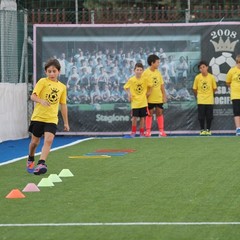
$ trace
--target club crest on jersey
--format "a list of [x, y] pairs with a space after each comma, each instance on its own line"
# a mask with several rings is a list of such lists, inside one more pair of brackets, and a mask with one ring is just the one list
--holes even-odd
[[59, 90], [54, 88], [51, 88], [51, 93], [49, 94], [47, 94], [47, 100], [52, 104], [53, 104], [57, 103], [59, 98], [58, 99], [58, 94]]
[[203, 80], [202, 85], [201, 87], [202, 91], [206, 92], [209, 88], [209, 87], [206, 81], [204, 81]]
[[155, 76], [153, 79], [153, 87], [158, 87], [159, 86], [159, 82], [157, 78]]
[[142, 84], [137, 84], [135, 90], [135, 92], [139, 95], [141, 95], [143, 91], [143, 87]]

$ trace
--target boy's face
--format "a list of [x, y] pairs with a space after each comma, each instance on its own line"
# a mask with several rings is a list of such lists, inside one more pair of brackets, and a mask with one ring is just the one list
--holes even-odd
[[158, 69], [160, 64], [160, 60], [156, 60], [154, 63], [153, 62], [151, 66], [155, 69]]
[[134, 71], [135, 72], [135, 76], [138, 78], [140, 78], [143, 72], [143, 68], [139, 67], [136, 67]]
[[200, 71], [203, 75], [207, 75], [208, 71], [208, 66], [205, 65], [205, 64], [201, 64], [203, 65], [200, 65], [199, 69]]
[[60, 72], [56, 67], [52, 66], [48, 67], [50, 68], [47, 68], [45, 72], [48, 78], [53, 81], [56, 81], [60, 73]]

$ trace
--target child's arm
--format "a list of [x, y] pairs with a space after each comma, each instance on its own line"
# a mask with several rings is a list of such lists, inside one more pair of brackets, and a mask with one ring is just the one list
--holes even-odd
[[193, 89], [194, 94], [197, 98], [197, 89]]
[[39, 103], [44, 106], [50, 106], [50, 104], [47, 100], [39, 98], [36, 94], [37, 93], [33, 93], [31, 96], [31, 100], [37, 103]]
[[61, 106], [61, 113], [63, 118], [64, 126], [64, 131], [68, 131], [70, 130], [68, 120], [68, 113], [67, 104], [60, 104]]
[[161, 86], [161, 89], [163, 97], [163, 103], [166, 103], [167, 101], [166, 93], [165, 88], [163, 83]]
[[148, 87], [146, 95], [148, 99], [148, 97], [149, 97], [152, 91], [152, 87]]
[[123, 89], [127, 92], [128, 95], [128, 99], [131, 103], [132, 97], [131, 96], [130, 89], [129, 88], [125, 88], [127, 89]]

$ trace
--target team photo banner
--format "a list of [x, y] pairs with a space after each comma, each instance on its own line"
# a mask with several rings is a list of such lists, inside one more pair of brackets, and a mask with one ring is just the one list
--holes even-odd
[[[123, 87], [126, 82], [133, 74], [134, 65], [138, 62], [142, 62], [146, 70], [148, 66], [147, 57], [151, 54], [157, 54], [160, 59], [160, 70], [164, 80], [168, 101], [164, 105], [165, 128], [168, 133], [192, 133], [200, 130], [197, 115], [197, 104], [192, 89], [194, 78], [199, 73], [197, 65], [200, 60], [206, 60], [209, 64], [209, 72], [215, 76], [218, 88], [215, 94], [214, 117], [212, 124], [212, 130], [221, 133], [226, 133], [234, 131], [234, 123], [229, 89], [225, 83], [227, 71], [235, 65], [235, 56], [240, 53], [240, 45], [239, 41], [240, 31], [239, 22], [211, 22], [209, 23], [170, 24], [81, 25], [46, 25], [38, 24], [34, 25], [34, 83], [44, 76], [44, 64], [50, 58], [57, 58], [61, 65], [60, 81], [66, 84], [68, 91], [68, 100], [69, 118], [71, 130], [70, 134], [101, 135], [122, 135], [131, 131], [131, 107]], [[157, 131], [157, 123], [153, 120], [153, 131]], [[60, 116], [59, 132], [62, 132], [62, 121]]]

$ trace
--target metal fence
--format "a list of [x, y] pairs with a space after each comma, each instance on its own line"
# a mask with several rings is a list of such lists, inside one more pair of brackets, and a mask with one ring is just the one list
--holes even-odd
[[188, 22], [218, 21], [223, 19], [226, 21], [239, 20], [240, 14], [240, 5], [233, 5], [223, 8], [220, 6], [207, 6], [203, 8], [203, 6], [196, 6], [190, 12], [188, 9], [184, 10], [180, 10], [176, 7], [163, 7], [159, 8], [145, 7], [142, 8], [136, 7], [110, 9], [112, 8], [99, 8], [91, 10], [83, 9], [80, 11], [69, 11], [65, 9], [33, 9], [28, 11], [28, 21], [30, 25], [35, 23], [42, 24], [54, 23], [71, 24], [97, 24], [138, 23], [165, 23]]

